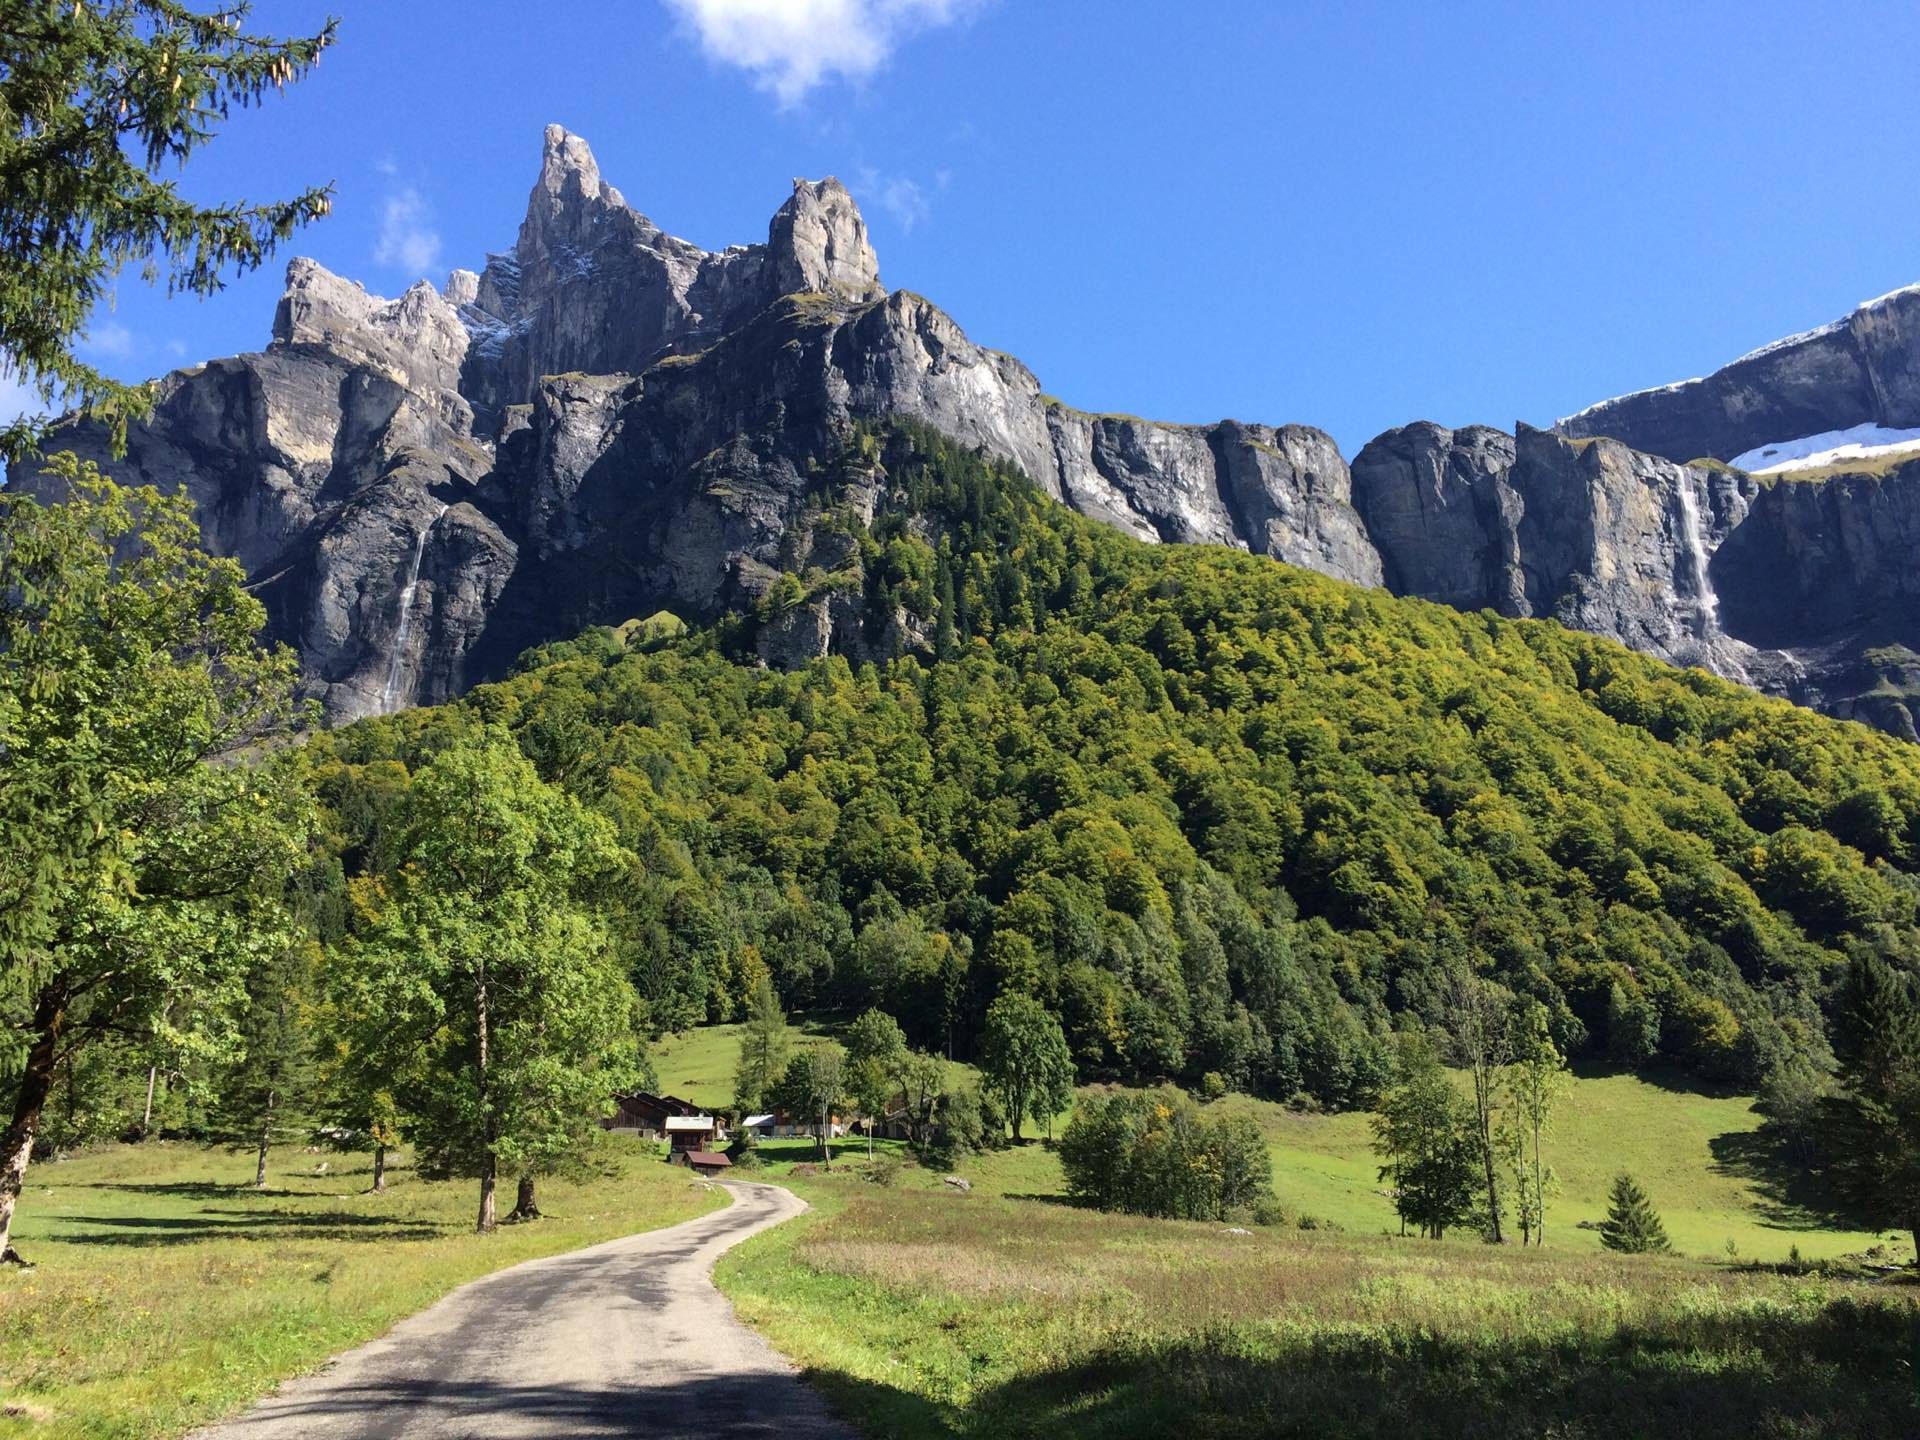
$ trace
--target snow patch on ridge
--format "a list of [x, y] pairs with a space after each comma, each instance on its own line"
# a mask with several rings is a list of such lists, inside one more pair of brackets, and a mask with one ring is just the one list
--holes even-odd
[[1911, 450], [1920, 451], [1920, 428], [1897, 429], [1866, 423], [1840, 430], [1829, 431], [1755, 447], [1737, 456], [1730, 462], [1733, 467], [1760, 475], [1823, 467], [1845, 460], [1862, 459]]

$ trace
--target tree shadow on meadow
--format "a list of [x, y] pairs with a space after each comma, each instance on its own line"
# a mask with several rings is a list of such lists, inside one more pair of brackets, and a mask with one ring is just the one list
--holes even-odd
[[1761, 1223], [1781, 1230], [1873, 1229], [1848, 1210], [1814, 1167], [1798, 1156], [1776, 1132], [1765, 1126], [1757, 1130], [1728, 1132], [1710, 1138], [1713, 1172], [1741, 1180], [1752, 1189]]
[[1115, 1347], [1085, 1360], [977, 1392], [964, 1411], [835, 1372], [809, 1375], [836, 1407], [880, 1433], [923, 1436], [1094, 1437], [1107, 1440], [1153, 1440], [1172, 1433], [1201, 1440], [1251, 1440], [1287, 1436], [1393, 1437], [1397, 1440], [1522, 1440], [1550, 1434], [1565, 1440], [1615, 1440], [1621, 1436], [1685, 1435], [1690, 1440], [1748, 1440], [1756, 1434], [1892, 1440], [1920, 1434], [1920, 1398], [1905, 1369], [1920, 1346], [1920, 1308], [1901, 1303], [1855, 1304], [1843, 1299], [1811, 1318], [1768, 1311], [1690, 1316], [1597, 1338], [1551, 1341], [1450, 1338], [1415, 1330], [1368, 1329], [1292, 1342], [1225, 1334], [1154, 1348]]
[[144, 1247], [198, 1243], [215, 1240], [263, 1240], [280, 1242], [318, 1240], [380, 1242], [437, 1238], [452, 1228], [418, 1220], [368, 1215], [352, 1211], [287, 1212], [205, 1208], [193, 1214], [177, 1216], [67, 1215], [48, 1217], [57, 1228], [47, 1238], [70, 1244]]

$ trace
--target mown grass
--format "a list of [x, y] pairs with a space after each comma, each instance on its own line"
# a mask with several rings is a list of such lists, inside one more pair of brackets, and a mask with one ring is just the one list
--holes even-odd
[[253, 1156], [188, 1144], [120, 1146], [31, 1169], [14, 1234], [34, 1270], [0, 1270], [0, 1436], [169, 1437], [239, 1409], [277, 1383], [377, 1334], [460, 1284], [503, 1266], [691, 1218], [724, 1203], [724, 1197], [657, 1161], [652, 1148], [617, 1140], [607, 1150], [612, 1173], [584, 1182], [543, 1181], [540, 1198], [549, 1218], [482, 1237], [471, 1233], [476, 1192], [473, 1182], [426, 1183], [399, 1167], [383, 1197], [365, 1194], [371, 1171], [366, 1159], [277, 1149], [270, 1157], [268, 1190], [252, 1190]]
[[721, 1262], [719, 1280], [743, 1316], [800, 1363], [840, 1409], [874, 1436], [1221, 1436], [1593, 1437], [1906, 1436], [1920, 1432], [1913, 1366], [1920, 1357], [1920, 1310], [1912, 1287], [1738, 1271], [1699, 1262], [1287, 1230], [1232, 1234], [1224, 1227], [1100, 1215], [1064, 1205], [864, 1182], [849, 1165], [838, 1176], [797, 1179], [818, 1213], [756, 1238]]

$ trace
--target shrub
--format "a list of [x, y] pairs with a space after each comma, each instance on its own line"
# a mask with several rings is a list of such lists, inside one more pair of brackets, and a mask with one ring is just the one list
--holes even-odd
[[1271, 1165], [1257, 1125], [1247, 1115], [1206, 1115], [1175, 1089], [1118, 1092], [1082, 1099], [1058, 1147], [1070, 1193], [1102, 1209], [1167, 1218], [1220, 1219], [1233, 1209], [1252, 1209], [1271, 1200]]

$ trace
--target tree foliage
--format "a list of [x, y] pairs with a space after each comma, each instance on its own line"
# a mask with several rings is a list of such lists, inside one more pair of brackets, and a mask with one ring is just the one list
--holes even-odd
[[56, 502], [0, 491], [0, 835], [0, 1066], [11, 1081], [11, 1116], [0, 1149], [0, 1250], [3, 1246], [53, 1079], [93, 1046], [113, 1042], [211, 1063], [230, 1051], [232, 1012], [244, 1003], [248, 972], [295, 940], [284, 885], [301, 860], [311, 809], [288, 764], [260, 757], [259, 746], [285, 730], [294, 715], [292, 656], [256, 641], [265, 616], [236, 563], [207, 556], [185, 498], [120, 487], [65, 455], [51, 465], [65, 495]]
[[1060, 1142], [1060, 1157], [1070, 1193], [1097, 1208], [1170, 1218], [1220, 1219], [1235, 1211], [1250, 1210], [1271, 1198], [1271, 1160], [1257, 1125], [1247, 1114], [1202, 1111], [1178, 1091], [1168, 1088], [1152, 1091], [1119, 1091], [1082, 1097]]
[[1822, 1146], [1833, 1161], [1833, 1176], [1844, 1196], [1874, 1225], [1896, 1225], [1912, 1233], [1920, 1257], [1920, 1012], [1912, 984], [1875, 955], [1863, 952], [1854, 958], [1841, 985], [1836, 1030], [1839, 1093], [1824, 1102], [1828, 1123]]
[[1611, 1190], [1608, 1218], [1600, 1225], [1601, 1242], [1606, 1248], [1625, 1253], [1665, 1253], [1672, 1248], [1663, 1225], [1644, 1190], [1632, 1176], [1622, 1173], [1616, 1177]]
[[997, 999], [987, 1011], [981, 1043], [980, 1069], [1001, 1097], [1012, 1124], [1014, 1141], [1020, 1141], [1023, 1116], [1044, 1123], [1072, 1102], [1073, 1062], [1058, 1020], [1030, 996], [1010, 992]]
[[1393, 1082], [1381, 1096], [1372, 1123], [1374, 1147], [1382, 1161], [1378, 1177], [1391, 1186], [1397, 1213], [1427, 1238], [1441, 1239], [1448, 1229], [1467, 1223], [1475, 1213], [1476, 1193], [1483, 1181], [1476, 1109], [1455, 1086], [1428, 1037], [1419, 1031], [1399, 1036]]
[[[307, 74], [335, 36], [333, 20], [309, 38], [281, 39], [247, 33], [244, 2], [206, 9], [174, 0], [13, 1], [0, 28], [0, 362], [23, 373], [48, 401], [60, 395], [111, 424], [116, 450], [123, 446], [127, 421], [145, 413], [153, 401], [150, 387], [124, 387], [78, 357], [88, 321], [126, 265], [143, 262], [148, 280], [164, 277], [170, 290], [207, 295], [221, 286], [223, 273], [256, 268], [298, 227], [328, 212], [332, 187], [311, 188], [283, 202], [200, 205], [186, 197], [166, 170], [181, 165], [215, 134], [234, 106], [249, 106]], [[38, 426], [23, 419], [0, 431], [0, 454], [16, 458], [37, 443]]]
[[492, 1229], [497, 1176], [536, 1174], [584, 1144], [615, 1093], [638, 1079], [640, 1018], [630, 984], [615, 958], [594, 903], [627, 865], [606, 822], [540, 780], [504, 732], [490, 731], [436, 756], [413, 781], [403, 864], [360, 945], [369, 991], [407, 1057], [400, 1067], [420, 1168], [427, 1174], [474, 1176], [481, 1182], [477, 1228]]

